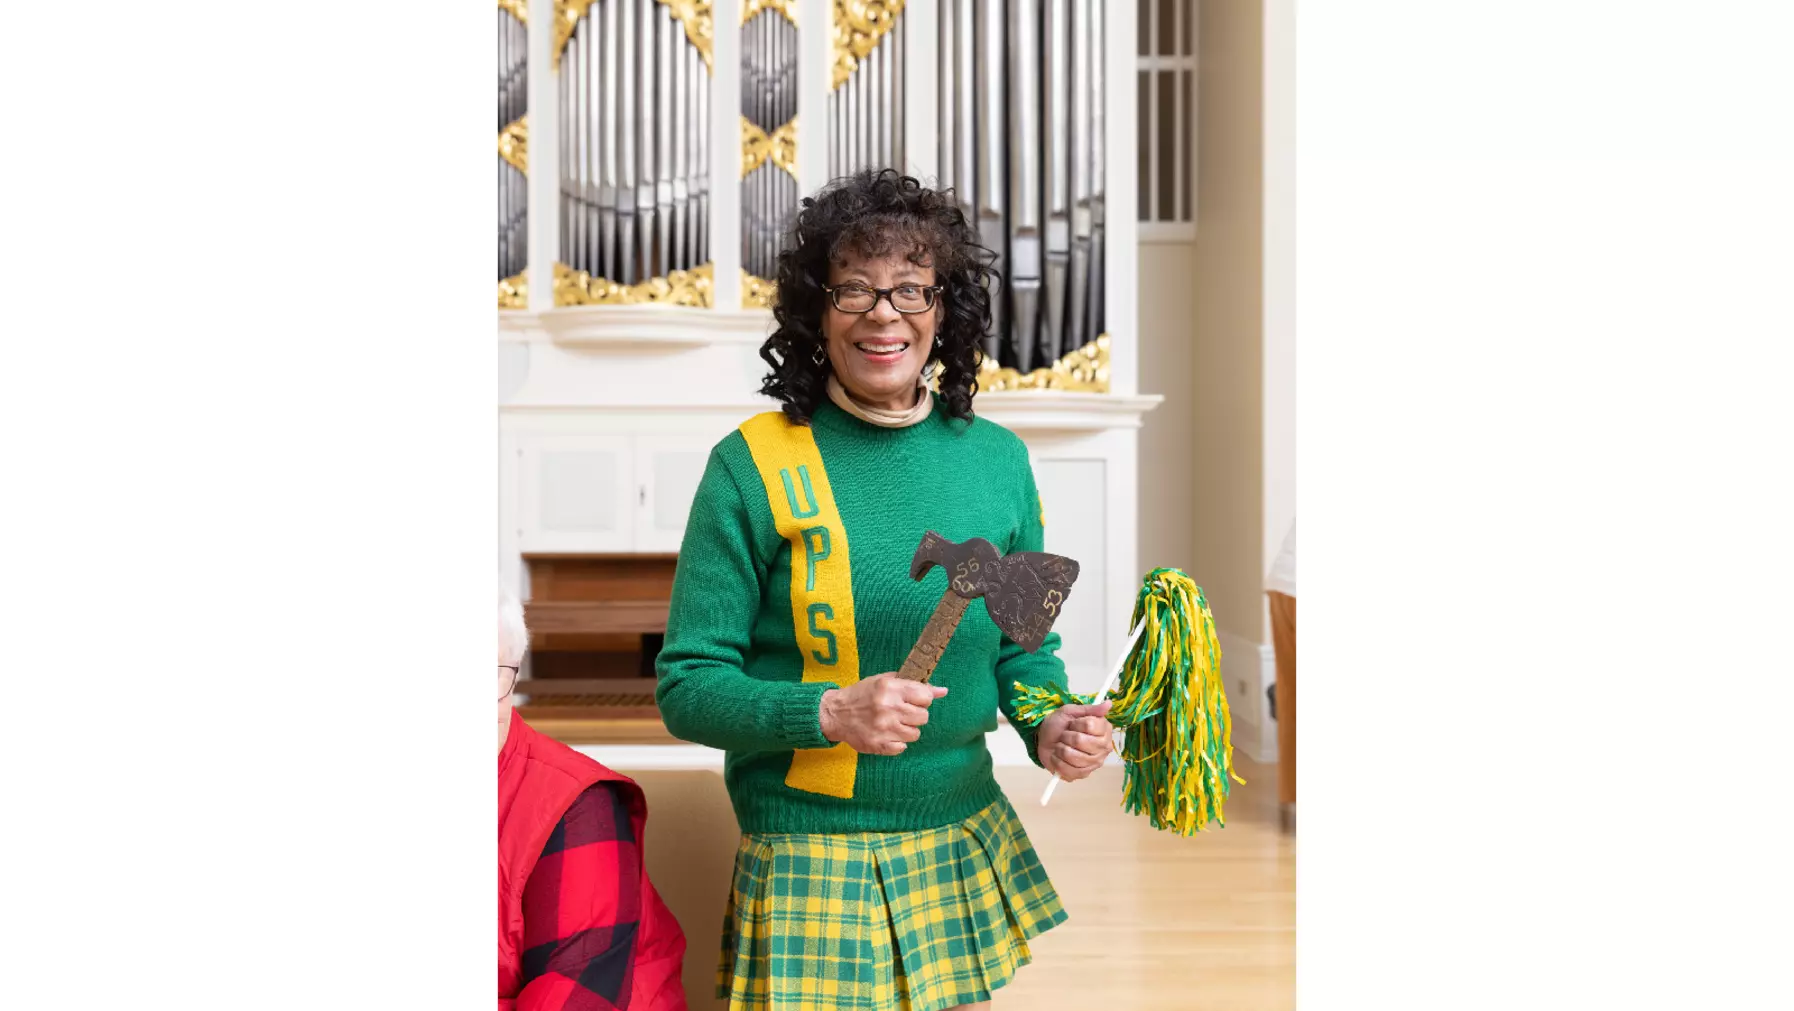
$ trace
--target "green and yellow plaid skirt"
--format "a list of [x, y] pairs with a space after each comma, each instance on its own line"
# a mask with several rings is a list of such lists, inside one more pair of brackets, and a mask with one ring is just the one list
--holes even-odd
[[921, 831], [830, 835], [756, 834], [742, 837], [721, 947], [717, 996], [729, 999], [730, 1011], [932, 1011], [985, 1000], [1031, 960], [1028, 941], [1067, 918], [1011, 804], [1003, 798], [961, 823]]

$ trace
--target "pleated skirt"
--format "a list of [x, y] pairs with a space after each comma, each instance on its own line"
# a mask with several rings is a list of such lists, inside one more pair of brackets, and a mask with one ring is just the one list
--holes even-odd
[[719, 963], [718, 996], [728, 999], [731, 1011], [931, 1011], [986, 1000], [1031, 960], [1028, 941], [1067, 918], [1011, 804], [1003, 798], [962, 823], [912, 832], [825, 835], [757, 834], [744, 836], [738, 850]]

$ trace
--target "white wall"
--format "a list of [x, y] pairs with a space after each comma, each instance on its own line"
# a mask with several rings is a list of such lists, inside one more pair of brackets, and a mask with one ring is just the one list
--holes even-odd
[[1265, 0], [1263, 90], [1263, 150], [1264, 172], [1263, 208], [1264, 416], [1264, 568], [1268, 571], [1297, 512], [1296, 467], [1296, 423], [1297, 401], [1295, 291], [1295, 0]]

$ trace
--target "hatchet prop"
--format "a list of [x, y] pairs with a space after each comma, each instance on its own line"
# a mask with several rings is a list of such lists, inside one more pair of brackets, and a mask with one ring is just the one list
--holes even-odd
[[1043, 552], [1017, 552], [1001, 556], [989, 541], [975, 537], [958, 544], [930, 531], [924, 535], [912, 560], [911, 578], [919, 582], [937, 564], [947, 573], [947, 587], [929, 620], [896, 676], [927, 683], [973, 598], [984, 597], [989, 614], [1000, 630], [1029, 654], [1038, 650], [1051, 630], [1078, 575], [1080, 565], [1070, 558]]

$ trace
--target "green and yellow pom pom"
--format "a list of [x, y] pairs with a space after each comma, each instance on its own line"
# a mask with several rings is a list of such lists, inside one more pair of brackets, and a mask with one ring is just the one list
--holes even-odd
[[[1129, 627], [1145, 622], [1143, 633], [1126, 659], [1117, 687], [1107, 696], [1114, 702], [1108, 719], [1126, 734], [1122, 754], [1126, 764], [1124, 807], [1132, 814], [1146, 813], [1153, 828], [1190, 836], [1213, 824], [1224, 827], [1223, 807], [1232, 783], [1245, 783], [1232, 772], [1231, 717], [1220, 669], [1220, 651], [1212, 614], [1201, 588], [1178, 569], [1160, 568], [1146, 576]], [[1017, 683], [1017, 721], [1032, 727], [1066, 704], [1090, 704], [1095, 697], [1029, 687]]]

